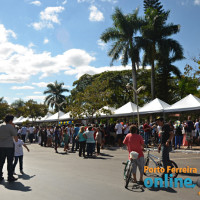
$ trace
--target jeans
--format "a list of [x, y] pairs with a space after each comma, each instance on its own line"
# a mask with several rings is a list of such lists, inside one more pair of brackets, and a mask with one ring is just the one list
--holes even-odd
[[4, 175], [3, 174], [3, 168], [5, 161], [6, 157], [7, 159], [7, 164], [8, 178], [12, 178], [13, 176], [13, 164], [14, 152], [14, 148], [6, 148], [0, 147], [0, 176]]
[[182, 144], [183, 136], [178, 135], [176, 136], [175, 137], [175, 147], [176, 149], [178, 144], [179, 145], [179, 149]]
[[19, 159], [20, 172], [21, 171], [23, 170], [23, 155], [20, 156], [15, 156], [13, 167], [13, 173], [15, 170], [15, 168], [18, 162]]
[[75, 140], [76, 136], [73, 136], [72, 143], [72, 151], [74, 151], [74, 146], [76, 146], [76, 150], [79, 149], [79, 143], [76, 139]]
[[87, 143], [87, 156], [92, 156], [95, 144], [96, 143]]
[[85, 153], [86, 141], [81, 141], [83, 142], [79, 142], [80, 147], [79, 148], [79, 156], [81, 156], [82, 152], [84, 157], [85, 157]]
[[145, 145], [147, 146], [148, 145], [149, 137], [149, 132], [144, 132]]
[[166, 175], [167, 173], [167, 166], [171, 166], [171, 163], [169, 157], [169, 153], [171, 149], [171, 148], [172, 147], [163, 145], [161, 146], [162, 156], [163, 166], [165, 170], [165, 171], [163, 175], [163, 177], [165, 173]]

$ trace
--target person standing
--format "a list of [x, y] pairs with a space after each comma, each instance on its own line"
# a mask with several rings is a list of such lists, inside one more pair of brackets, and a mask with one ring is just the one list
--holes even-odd
[[27, 149], [28, 153], [30, 151], [28, 147], [24, 143], [22, 140], [18, 139], [17, 143], [15, 140], [14, 143], [15, 148], [14, 159], [15, 157], [13, 167], [13, 173], [15, 173], [15, 168], [18, 162], [19, 159], [19, 161], [20, 173], [23, 174], [24, 174], [23, 169], [23, 146]]
[[188, 116], [188, 121], [186, 123], [185, 127], [186, 135], [186, 139], [188, 143], [188, 148], [187, 146], [188, 150], [190, 148], [192, 148], [193, 138], [192, 132], [194, 129], [194, 125], [192, 121], [191, 120], [191, 116]]
[[21, 136], [24, 143], [25, 143], [27, 132], [27, 127], [25, 126], [24, 125], [21, 129]]
[[122, 131], [123, 127], [121, 123], [120, 123], [118, 119], [117, 122], [115, 126], [115, 129], [117, 137], [118, 146], [121, 147], [122, 145], [123, 136]]
[[197, 142], [198, 146], [199, 144], [199, 134], [200, 136], [199, 132], [200, 128], [199, 127], [199, 121], [197, 118], [194, 126], [195, 126], [195, 138]]
[[148, 124], [148, 121], [145, 121], [145, 124], [143, 126], [144, 133], [144, 137], [146, 148], [148, 148], [149, 139], [150, 135], [151, 128]]
[[83, 152], [83, 154], [84, 158], [85, 156], [85, 151], [86, 143], [86, 139], [83, 135], [85, 131], [85, 127], [83, 126], [81, 126], [80, 130], [76, 138], [76, 140], [80, 141], [79, 142], [79, 146], [80, 144], [79, 149], [79, 156], [80, 158]]
[[137, 167], [138, 166], [140, 173], [140, 179], [139, 184], [143, 184], [144, 165], [144, 156], [143, 152], [144, 146], [144, 142], [142, 136], [137, 133], [138, 130], [136, 126], [135, 125], [131, 125], [130, 128], [130, 133], [127, 134], [123, 142], [127, 147], [127, 149], [129, 153], [129, 157], [130, 157], [130, 153], [133, 151], [137, 152], [139, 154], [137, 159], [132, 161], [134, 162], [132, 163], [133, 167], [133, 182], [136, 183], [137, 183], [136, 175], [136, 171]]
[[76, 141], [76, 138], [78, 134], [80, 129], [78, 124], [75, 124], [74, 132], [72, 138], [73, 136], [72, 141], [72, 152], [74, 152], [74, 146], [76, 146], [76, 150], [75, 148], [76, 152], [79, 148], [79, 143], [77, 139]]
[[87, 148], [87, 157], [92, 157], [94, 149], [95, 144], [94, 135], [94, 131], [93, 131], [91, 126], [87, 129], [89, 130], [87, 131], [82, 135], [86, 138]]
[[7, 114], [5, 118], [5, 125], [0, 126], [0, 180], [1, 182], [4, 178], [3, 177], [3, 168], [5, 161], [6, 157], [7, 159], [8, 182], [12, 182], [17, 180], [18, 179], [13, 176], [13, 167], [14, 149], [14, 144], [13, 139], [14, 139], [16, 143], [18, 141], [17, 132], [14, 126], [13, 121], [14, 117], [15, 116]]
[[159, 144], [158, 148], [158, 152], [162, 151], [162, 159], [165, 171], [162, 176], [163, 180], [165, 177], [165, 175], [167, 171], [167, 166], [171, 166], [170, 162], [169, 153], [171, 149], [171, 140], [173, 139], [174, 135], [173, 131], [170, 129], [170, 125], [168, 124], [164, 124], [164, 119], [161, 117], [160, 117], [156, 119], [157, 124], [161, 127], [161, 144]]
[[177, 124], [176, 126], [175, 133], [175, 148], [173, 149], [177, 149], [177, 145], [179, 145], [179, 150], [182, 144], [183, 137], [182, 132], [182, 125], [181, 124]]

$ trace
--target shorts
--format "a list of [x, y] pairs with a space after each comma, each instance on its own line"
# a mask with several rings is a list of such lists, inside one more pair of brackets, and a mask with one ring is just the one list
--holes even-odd
[[138, 166], [140, 173], [143, 174], [144, 172], [144, 157], [139, 157], [141, 158], [135, 159], [132, 161], [132, 173], [136, 174], [137, 169], [137, 165]]
[[194, 139], [193, 138], [192, 132], [186, 132], [186, 139], [189, 143], [190, 142]]

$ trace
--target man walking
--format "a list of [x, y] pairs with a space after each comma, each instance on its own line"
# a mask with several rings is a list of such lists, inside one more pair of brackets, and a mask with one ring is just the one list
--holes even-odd
[[169, 157], [169, 153], [171, 148], [171, 140], [173, 139], [174, 135], [173, 131], [170, 129], [170, 125], [168, 124], [164, 124], [164, 119], [160, 117], [156, 119], [157, 124], [161, 127], [161, 143], [158, 147], [158, 150], [159, 154], [161, 149], [162, 153], [162, 158], [165, 171], [165, 172], [162, 176], [163, 179], [166, 177], [164, 176], [167, 172], [167, 166], [171, 166]]
[[17, 131], [14, 127], [13, 121], [14, 117], [13, 115], [6, 115], [5, 120], [5, 125], [0, 126], [0, 180], [1, 182], [4, 178], [3, 177], [3, 168], [5, 161], [6, 157], [7, 159], [7, 163], [8, 177], [8, 181], [11, 182], [18, 180], [13, 176], [13, 166], [14, 150], [14, 146], [13, 137], [15, 141], [18, 142]]

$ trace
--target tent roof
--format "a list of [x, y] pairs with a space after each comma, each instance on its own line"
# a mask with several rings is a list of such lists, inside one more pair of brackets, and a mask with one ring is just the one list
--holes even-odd
[[165, 112], [177, 112], [193, 110], [200, 110], [200, 99], [197, 97], [191, 94], [189, 94], [189, 95], [177, 102], [168, 108], [165, 109]]
[[58, 120], [58, 115], [59, 117], [59, 118], [65, 114], [66, 113], [64, 113], [61, 111], [58, 112], [51, 116], [45, 119], [44, 121], [54, 121]]
[[48, 112], [46, 115], [39, 120], [37, 121], [43, 121], [52, 116], [52, 114]]
[[65, 114], [60, 117], [60, 120], [64, 120], [71, 119], [70, 114], [70, 112], [69, 112]]
[[100, 109], [99, 110], [99, 114], [97, 111], [94, 115], [94, 117], [99, 116], [109, 116], [110, 114], [107, 114], [101, 110], [103, 109], [112, 111], [111, 112], [111, 114], [111, 115], [115, 113], [116, 108], [105, 106]]
[[129, 115], [137, 112], [137, 105], [131, 102], [128, 102], [128, 103], [121, 107], [116, 110], [115, 109], [114, 115], [122, 115], [120, 116], [125, 115]]
[[141, 108], [139, 110], [140, 114], [146, 114], [150, 113], [163, 112], [165, 108], [170, 107], [170, 105], [161, 100], [157, 98], [155, 99], [150, 102], [146, 104]]
[[21, 121], [25, 118], [22, 116], [20, 117], [16, 120], [15, 119], [14, 123], [21, 123]]

